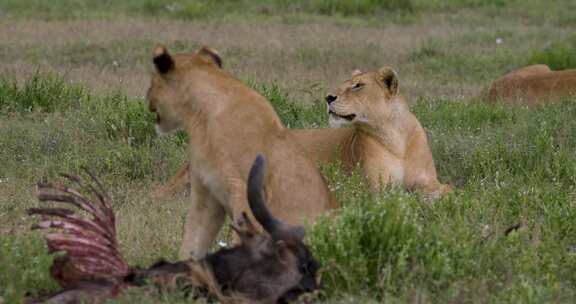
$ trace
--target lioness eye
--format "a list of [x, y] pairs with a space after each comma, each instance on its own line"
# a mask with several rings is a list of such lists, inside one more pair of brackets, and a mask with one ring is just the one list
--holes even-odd
[[353, 85], [351, 89], [353, 90], [357, 90], [363, 87], [363, 84], [361, 83], [357, 83]]

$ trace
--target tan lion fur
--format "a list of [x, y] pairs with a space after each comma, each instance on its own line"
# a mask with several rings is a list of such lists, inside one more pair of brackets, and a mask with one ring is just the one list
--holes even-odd
[[[344, 82], [335, 92], [336, 100], [329, 107], [343, 116], [353, 114], [357, 116], [351, 122], [330, 113], [330, 120], [336, 124], [351, 124], [351, 128], [301, 129], [292, 129], [290, 134], [307, 150], [309, 157], [317, 163], [326, 164], [340, 159], [348, 170], [352, 170], [356, 164], [360, 164], [372, 190], [377, 191], [391, 185], [399, 185], [409, 190], [418, 192], [433, 199], [444, 193], [452, 191], [450, 186], [441, 184], [438, 180], [434, 163], [425, 132], [418, 120], [410, 111], [406, 102], [398, 90], [398, 80], [396, 74], [392, 69], [385, 67], [378, 71], [365, 73], [355, 72], [352, 78]], [[162, 197], [184, 189], [187, 181], [187, 166], [185, 165], [166, 184], [157, 188], [151, 195], [158, 197]], [[358, 89], [351, 88], [358, 83], [362, 83], [362, 88]]]
[[150, 111], [157, 114], [157, 130], [161, 135], [182, 129], [189, 134], [189, 173], [186, 178], [191, 187], [191, 205], [186, 220], [184, 237], [180, 251], [180, 258], [200, 259], [205, 256], [227, 215], [236, 221], [243, 212], [250, 214], [246, 195], [246, 180], [253, 160], [258, 153], [265, 154], [270, 164], [264, 187], [271, 212], [284, 221], [291, 224], [301, 224], [306, 220], [312, 221], [319, 215], [335, 207], [335, 203], [321, 174], [296, 141], [293, 135], [284, 128], [269, 102], [262, 96], [222, 70], [219, 55], [211, 49], [203, 48], [195, 53], [170, 55], [164, 46], [158, 46], [153, 53], [156, 67], [147, 96]]
[[[342, 161], [346, 168], [353, 169], [356, 164], [360, 164], [372, 190], [377, 191], [389, 186], [401, 186], [410, 191], [415, 191], [431, 198], [435, 198], [446, 192], [451, 192], [451, 188], [438, 182], [434, 161], [425, 132], [418, 120], [411, 112], [404, 98], [399, 92], [399, 84], [396, 72], [387, 66], [375, 71], [363, 73], [355, 70], [351, 79], [344, 81], [328, 98], [335, 98], [329, 105], [330, 126], [337, 127], [350, 124], [351, 128], [298, 130], [293, 131], [299, 142], [309, 150], [309, 154], [318, 162], [323, 163], [334, 161], [337, 157]], [[340, 147], [336, 151], [328, 147]]]
[[533, 106], [538, 104], [552, 102], [560, 98], [576, 94], [576, 69], [556, 71], [553, 71], [546, 65], [539, 64], [525, 67], [511, 72], [495, 80], [485, 95], [485, 99], [492, 102], [502, 101], [508, 103], [524, 103], [530, 106]]

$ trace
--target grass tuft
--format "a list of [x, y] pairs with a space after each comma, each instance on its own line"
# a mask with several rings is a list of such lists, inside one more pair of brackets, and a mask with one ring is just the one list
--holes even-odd
[[0, 112], [8, 112], [12, 111], [23, 112], [41, 111], [44, 112], [53, 112], [56, 110], [64, 110], [73, 107], [77, 107], [85, 96], [84, 89], [78, 86], [70, 85], [65, 82], [63, 78], [52, 75], [43, 75], [36, 73], [20, 85], [14, 80], [6, 78], [0, 79]]
[[252, 86], [271, 102], [276, 112], [286, 127], [291, 128], [311, 128], [326, 127], [328, 122], [326, 115], [326, 107], [324, 103], [318, 100], [308, 104], [300, 103], [290, 99], [287, 91], [282, 88], [276, 83], [265, 83], [261, 84], [252, 84]]
[[0, 240], [0, 285], [3, 289], [0, 296], [4, 298], [5, 303], [20, 303], [27, 292], [31, 292], [30, 296], [38, 295], [40, 291], [48, 291], [57, 289], [57, 285], [50, 277], [49, 269], [52, 263], [52, 256], [47, 254], [47, 250], [43, 243], [44, 241], [37, 237], [26, 238], [10, 237], [2, 237]]
[[526, 65], [537, 64], [546, 64], [553, 70], [557, 70], [572, 69], [576, 68], [576, 35], [565, 41], [554, 43], [541, 50], [533, 51], [528, 60]]
[[[542, 7], [542, 1], [534, 0], [527, 1], [487, 0], [267, 0], [223, 0], [219, 1], [201, 0], [126, 0], [111, 7], [107, 1], [73, 0], [55, 0], [48, 2], [40, 0], [5, 0], [0, 3], [0, 10], [9, 16], [24, 17], [32, 17], [48, 19], [78, 19], [90, 17], [113, 17], [119, 14], [131, 16], [138, 15], [187, 19], [228, 16], [238, 14], [259, 15], [263, 16], [272, 15], [282, 16], [288, 14], [302, 14], [332, 16], [361, 16], [373, 18], [381, 18], [382, 16], [411, 15], [433, 11], [456, 11], [464, 9], [523, 9], [527, 2], [530, 14], [538, 17], [547, 16], [544, 12], [539, 11]], [[544, 6], [555, 11], [563, 5], [569, 4], [569, 0], [558, 0], [553, 5]], [[568, 22], [572, 20], [565, 14], [561, 14], [563, 22]]]
[[309, 1], [307, 6], [303, 6], [304, 10], [315, 13], [325, 15], [374, 15], [386, 11], [390, 11], [404, 13], [412, 13], [414, 10], [414, 6], [412, 0], [356, 0], [352, 1], [342, 0], [320, 0], [316, 1]]

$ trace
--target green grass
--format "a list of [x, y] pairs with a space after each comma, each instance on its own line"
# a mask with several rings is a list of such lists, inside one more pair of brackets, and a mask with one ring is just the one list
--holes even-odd
[[274, 107], [277, 113], [281, 118], [285, 126], [289, 128], [311, 128], [328, 127], [328, 120], [326, 116], [326, 107], [323, 101], [317, 100], [310, 104], [299, 103], [294, 101], [289, 101], [289, 94], [276, 83], [261, 84], [253, 83], [251, 85], [270, 101]]
[[241, 16], [282, 16], [288, 14], [301, 14], [331, 16], [364, 16], [376, 19], [386, 16], [424, 14], [437, 11], [447, 11], [451, 12], [466, 9], [481, 10], [490, 14], [502, 11], [506, 13], [513, 11], [520, 12], [525, 16], [533, 19], [542, 18], [552, 19], [563, 24], [573, 24], [575, 19], [562, 8], [572, 7], [570, 0], [559, 0], [551, 2], [536, 0], [521, 1], [515, 0], [357, 0], [223, 0], [219, 1], [203, 0], [127, 0], [119, 2], [110, 0], [102, 1], [78, 0], [54, 0], [49, 2], [40, 0], [3, 0], [0, 4], [0, 15], [22, 18], [63, 19], [75, 19], [123, 16], [141, 16], [164, 17], [183, 19], [194, 19], [212, 17]]
[[[58, 47], [21, 47], [8, 44], [0, 45], [0, 50], [7, 60], [17, 60], [25, 58], [28, 63], [38, 65], [46, 62], [46, 58], [50, 58], [50, 63], [69, 67], [74, 66], [92, 66], [102, 69], [116, 70], [120, 68], [131, 67], [140, 64], [144, 64], [143, 60], [148, 58], [149, 50], [155, 45], [153, 41], [145, 40], [116, 40], [109, 43], [74, 42], [64, 44]], [[183, 50], [183, 42], [177, 41], [169, 46], [176, 51]], [[188, 42], [185, 46], [189, 49], [197, 45]]]
[[517, 4], [518, 0], [415, 0], [415, 1], [419, 7], [424, 7], [432, 9], [453, 9], [474, 8], [490, 6], [491, 7], [500, 7], [498, 8], [506, 7], [512, 5]]
[[549, 45], [542, 49], [533, 51], [526, 64], [547, 64], [552, 70], [575, 69], [576, 67], [576, 36], [573, 36], [560, 42], [556, 42]]
[[1, 286], [0, 298], [4, 297], [5, 303], [18, 303], [27, 292], [30, 292], [33, 297], [42, 291], [57, 290], [58, 286], [50, 277], [49, 270], [52, 261], [52, 257], [46, 254], [46, 250], [40, 237], [37, 236], [32, 238], [4, 237], [0, 238], [0, 288]]
[[[534, 109], [439, 99], [421, 101], [412, 109], [431, 135], [430, 141], [441, 180], [457, 187], [454, 194], [433, 203], [420, 200], [417, 195], [394, 189], [380, 195], [370, 195], [363, 186], [361, 175], [344, 176], [336, 165], [324, 169], [343, 207], [338, 217], [324, 219], [309, 229], [308, 242], [325, 269], [322, 275], [327, 302], [383, 301], [400, 303], [418, 301], [428, 302], [569, 303], [576, 297], [576, 173], [576, 99]], [[8, 229], [0, 242], [0, 294], [8, 303], [17, 301], [29, 290], [32, 294], [57, 288], [47, 275], [51, 261], [38, 232], [27, 232], [31, 220], [25, 218], [24, 209], [35, 205], [31, 184], [39, 179], [53, 179], [59, 171], [78, 173], [80, 165], [87, 165], [101, 178], [113, 194], [121, 225], [120, 238], [129, 263], [146, 264], [161, 256], [173, 258], [179, 237], [174, 231], [185, 214], [168, 204], [157, 204], [142, 197], [154, 182], [165, 180], [183, 161], [186, 147], [182, 136], [157, 138], [152, 129], [152, 120], [142, 100], [134, 100], [121, 94], [95, 95], [81, 87], [68, 84], [57, 76], [37, 74], [19, 85], [9, 78], [1, 81], [0, 100], [0, 162], [3, 166], [0, 176], [0, 229]], [[325, 110], [321, 102], [308, 106], [295, 102], [279, 83], [253, 83], [253, 86], [270, 100], [286, 125], [293, 127], [325, 127]], [[182, 295], [149, 296], [133, 290], [119, 302], [186, 302]], [[170, 227], [150, 230], [149, 225], [168, 222]], [[519, 224], [519, 229], [507, 232], [509, 228]]]
[[412, 0], [356, 0], [352, 1], [336, 0], [291, 1], [283, 0], [268, 1], [260, 0], [226, 0], [222, 1], [198, 0], [173, 0], [169, 1], [159, 0], [131, 0], [123, 1], [112, 6], [110, 1], [64, 0], [56, 0], [49, 3], [37, 0], [5, 0], [0, 5], [0, 9], [6, 11], [7, 15], [23, 17], [40, 16], [48, 19], [59, 18], [77, 18], [111, 16], [119, 14], [158, 16], [189, 19], [215, 16], [230, 15], [233, 11], [258, 15], [282, 14], [293, 12], [300, 12], [323, 15], [371, 15], [388, 10], [409, 12], [413, 10]]
[[413, 1], [409, 0], [355, 0], [351, 1], [343, 0], [319, 0], [315, 1], [308, 1], [308, 4], [302, 4], [306, 1], [300, 1], [301, 9], [303, 9], [315, 13], [327, 15], [372, 15], [386, 11], [391, 11], [403, 13], [410, 13], [414, 11], [414, 6]]
[[[94, 96], [81, 87], [65, 83], [62, 78], [52, 75], [42, 75], [36, 74], [19, 86], [14, 80], [5, 79], [0, 81], [0, 114], [4, 117], [2, 138], [0, 142], [0, 146], [4, 152], [0, 158], [5, 165], [5, 175], [9, 172], [18, 177], [24, 177], [31, 173], [25, 170], [18, 170], [23, 163], [34, 163], [48, 172], [54, 172], [55, 168], [62, 170], [75, 170], [81, 165], [86, 165], [98, 172], [116, 172], [120, 176], [126, 175], [132, 178], [141, 178], [151, 174], [154, 167], [158, 165], [154, 158], [174, 155], [169, 149], [161, 150], [152, 144], [156, 137], [153, 127], [153, 117], [147, 110], [143, 101], [130, 99], [119, 93], [112, 93], [106, 96]], [[182, 151], [182, 136], [165, 141], [173, 151]]]
[[67, 85], [63, 79], [52, 76], [42, 77], [38, 73], [25, 81], [23, 85], [19, 86], [14, 80], [6, 78], [0, 79], [0, 112], [4, 113], [15, 112], [30, 112], [34, 111], [53, 112], [56, 110], [65, 110], [72, 107], [78, 107], [81, 100], [85, 98], [85, 94], [80, 87]]
[[[570, 134], [576, 133], [576, 126], [570, 118], [576, 113], [575, 100], [568, 100], [564, 104], [540, 108], [534, 111], [519, 107], [514, 108], [474, 103], [435, 100], [419, 103], [414, 110], [431, 134], [433, 151], [441, 179], [459, 187], [455, 195], [431, 204], [425, 203], [401, 191], [395, 191], [374, 197], [362, 193], [347, 197], [345, 209], [335, 221], [327, 219], [316, 226], [310, 239], [315, 251], [328, 268], [325, 276], [328, 293], [335, 296], [341, 293], [366, 294], [389, 301], [411, 302], [421, 297], [433, 302], [504, 302], [540, 303], [545, 302], [568, 302], [576, 295], [574, 290], [576, 263], [574, 248], [576, 241], [576, 213], [573, 208], [576, 194], [576, 142]], [[517, 231], [505, 234], [506, 229], [517, 224], [523, 226]], [[357, 185], [346, 185], [354, 190]]]
[[[417, 48], [408, 53], [408, 61], [421, 67], [423, 74], [430, 78], [437, 78], [438, 85], [441, 85], [452, 82], [465, 83], [475, 83], [489, 81], [503, 71], [509, 70], [524, 64], [522, 56], [518, 56], [518, 51], [508, 48], [495, 48], [489, 51], [471, 56], [465, 51], [466, 45], [472, 43], [469, 36], [458, 37], [463, 41], [464, 46], [460, 47], [450, 47], [441, 41], [432, 39], [425, 41]], [[478, 40], [488, 40], [480, 34], [475, 34], [473, 41], [477, 43]], [[490, 36], [496, 36], [488, 42], [496, 47], [495, 38], [499, 36], [495, 33]]]
[[299, 0], [295, 1], [281, 0], [268, 1], [260, 0], [226, 0], [222, 1], [198, 0], [173, 0], [169, 1], [159, 0], [129, 0], [115, 3], [113, 12], [110, 1], [64, 0], [56, 0], [49, 3], [37, 0], [5, 0], [0, 5], [0, 9], [5, 11], [8, 15], [24, 17], [39, 16], [50, 19], [55, 18], [83, 18], [89, 16], [112, 16], [118, 12], [128, 15], [137, 15], [160, 16], [189, 19], [230, 14], [234, 11], [259, 15], [281, 14], [295, 12], [324, 15], [371, 15], [388, 11], [412, 12], [414, 8], [411, 0], [355, 0], [351, 1], [339, 0], [315, 0], [311, 1]]

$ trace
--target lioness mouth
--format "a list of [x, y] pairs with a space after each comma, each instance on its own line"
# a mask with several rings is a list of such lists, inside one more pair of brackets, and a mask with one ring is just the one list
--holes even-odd
[[156, 123], [160, 123], [161, 119], [159, 114], [156, 113]]
[[329, 113], [330, 114], [338, 117], [341, 118], [345, 119], [349, 121], [353, 120], [356, 116], [355, 114], [344, 115], [340, 115], [330, 110]]

